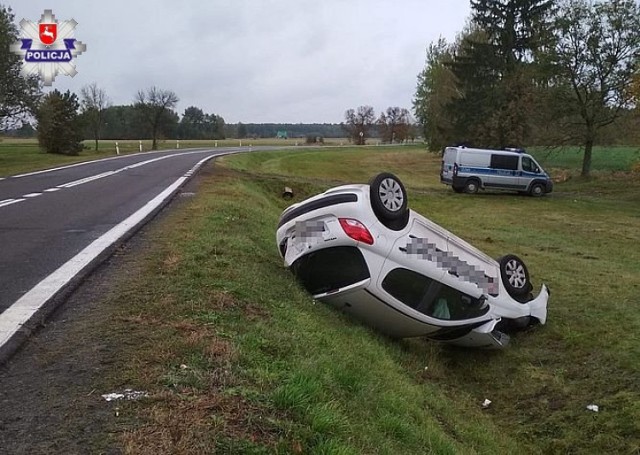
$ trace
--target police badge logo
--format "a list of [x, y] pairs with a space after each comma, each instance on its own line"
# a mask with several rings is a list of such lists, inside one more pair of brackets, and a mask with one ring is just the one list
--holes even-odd
[[57, 75], [61, 73], [73, 77], [77, 74], [74, 59], [86, 50], [86, 45], [74, 38], [74, 32], [78, 22], [74, 20], [58, 21], [50, 9], [44, 11], [38, 23], [24, 19], [20, 22], [21, 36], [20, 42], [10, 45], [11, 51], [23, 57], [23, 66], [21, 72], [24, 76], [38, 75], [42, 78], [45, 86], [51, 86]]

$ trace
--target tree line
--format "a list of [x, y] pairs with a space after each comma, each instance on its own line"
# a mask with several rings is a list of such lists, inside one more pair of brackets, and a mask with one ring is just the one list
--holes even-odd
[[[52, 153], [77, 154], [83, 147], [82, 140], [91, 139], [97, 151], [100, 139], [152, 139], [152, 149], [157, 149], [157, 141], [161, 139], [196, 139], [213, 140], [227, 137], [248, 138], [280, 137], [289, 138], [303, 138], [314, 143], [326, 137], [347, 137], [356, 144], [364, 144], [367, 138], [377, 137], [386, 142], [402, 142], [416, 137], [411, 116], [407, 109], [391, 106], [376, 119], [372, 106], [364, 106], [347, 110], [344, 123], [303, 124], [279, 123], [256, 123], [228, 125], [222, 116], [206, 112], [195, 106], [187, 107], [181, 117], [175, 110], [179, 98], [175, 92], [154, 86], [136, 93], [130, 105], [113, 105], [105, 90], [94, 83], [82, 87], [79, 94], [54, 90], [44, 96], [41, 83], [37, 77], [23, 77], [20, 73], [22, 63], [19, 57], [9, 51], [9, 44], [18, 41], [18, 32], [11, 9], [0, 5], [0, 115], [0, 130], [6, 134], [24, 137], [37, 136], [43, 149]], [[32, 128], [33, 119], [37, 126]]]
[[374, 137], [380, 138], [384, 143], [402, 143], [409, 140], [415, 140], [417, 133], [414, 121], [408, 109], [397, 107], [389, 107], [376, 119], [374, 108], [366, 104], [355, 109], [348, 109], [345, 113], [345, 122], [341, 124], [342, 128], [347, 134], [350, 141], [357, 145], [365, 145], [367, 138]]
[[441, 38], [428, 46], [425, 67], [419, 75], [414, 100], [414, 113], [432, 150], [455, 143], [486, 147], [499, 147], [530, 145], [582, 145], [584, 149], [582, 175], [588, 175], [591, 167], [591, 155], [594, 144], [638, 142], [638, 100], [640, 92], [640, 6], [634, 0], [471, 0], [472, 15], [468, 24], [452, 43]]

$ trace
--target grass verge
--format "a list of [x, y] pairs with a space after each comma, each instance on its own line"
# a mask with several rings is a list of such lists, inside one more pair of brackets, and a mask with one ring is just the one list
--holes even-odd
[[[474, 453], [636, 453], [640, 448], [640, 342], [638, 255], [640, 184], [636, 175], [613, 175], [558, 185], [558, 193], [539, 199], [503, 194], [457, 195], [438, 183], [439, 159], [416, 148], [346, 149], [317, 151], [265, 152], [225, 158], [214, 175], [203, 175], [198, 196], [175, 212], [158, 228], [156, 245], [141, 274], [127, 278], [112, 298], [124, 309], [114, 327], [123, 335], [122, 366], [112, 380], [152, 392], [149, 400], [126, 404], [139, 423], [123, 434], [122, 441], [128, 453]], [[286, 204], [279, 197], [284, 185], [293, 187], [298, 201], [340, 182], [364, 181], [382, 169], [397, 173], [407, 185], [412, 207], [496, 257], [512, 251], [526, 258], [535, 283], [546, 282], [552, 290], [548, 325], [516, 337], [507, 351], [493, 352], [455, 349], [422, 340], [391, 341], [316, 303], [297, 287], [277, 256], [274, 237], [278, 216]], [[626, 187], [623, 200], [609, 182]], [[479, 406], [486, 397], [494, 402], [486, 411]], [[599, 414], [586, 410], [588, 404], [599, 404]]]

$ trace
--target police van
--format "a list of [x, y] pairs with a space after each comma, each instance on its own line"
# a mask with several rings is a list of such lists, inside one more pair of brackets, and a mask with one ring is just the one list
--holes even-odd
[[453, 190], [457, 192], [475, 193], [480, 189], [513, 190], [530, 194], [532, 196], [541, 196], [552, 191], [553, 183], [550, 177], [531, 155], [527, 154], [521, 149], [496, 150], [461, 147], [448, 147], [444, 149], [441, 171], [441, 182], [452, 186]]

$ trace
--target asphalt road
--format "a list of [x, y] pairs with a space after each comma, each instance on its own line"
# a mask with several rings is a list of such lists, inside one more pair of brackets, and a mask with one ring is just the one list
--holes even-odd
[[[164, 204], [192, 174], [195, 166], [209, 157], [249, 150], [249, 148], [217, 148], [213, 149], [175, 150], [131, 155], [85, 163], [47, 171], [21, 175], [0, 179], [0, 331], [5, 331], [5, 342], [7, 330], [1, 323], [15, 313], [21, 316], [25, 309], [16, 310], [36, 288], [41, 288], [44, 282], [49, 289], [61, 279], [55, 274], [66, 264], [80, 257], [85, 270], [103, 258], [81, 257], [94, 254], [86, 249], [108, 235], [114, 236], [130, 232], [140, 226]], [[142, 212], [146, 211], [140, 219], [133, 216]], [[0, 332], [0, 349], [4, 341]], [[32, 307], [33, 303], [27, 302], [26, 307]], [[158, 208], [150, 207], [158, 203]]]

